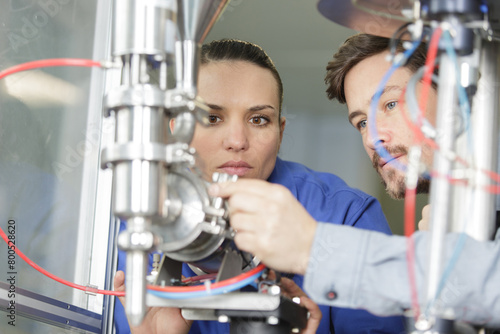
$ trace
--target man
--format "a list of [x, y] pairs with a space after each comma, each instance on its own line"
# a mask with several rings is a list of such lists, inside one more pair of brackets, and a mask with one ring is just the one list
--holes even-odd
[[[389, 54], [387, 38], [364, 34], [359, 34], [347, 39], [343, 46], [334, 56], [327, 66], [327, 74], [325, 80], [328, 86], [327, 94], [330, 99], [336, 99], [341, 103], [347, 103], [349, 111], [349, 121], [361, 134], [364, 147], [382, 181], [389, 195], [396, 199], [403, 199], [405, 194], [404, 172], [382, 159], [375, 149], [375, 145], [377, 141], [381, 143], [387, 152], [402, 164], [407, 164], [408, 151], [415, 139], [413, 134], [398, 103], [405, 89], [409, 79], [419, 68], [425, 65], [426, 48], [423, 43], [417, 48], [404, 67], [398, 70], [389, 80], [378, 101], [378, 105], [376, 125], [378, 132], [378, 137], [374, 138], [372, 134], [368, 132], [367, 123], [373, 94], [376, 90], [384, 74], [388, 71], [390, 64], [386, 59]], [[436, 90], [431, 88], [426, 116], [433, 124], [436, 114]], [[429, 167], [432, 160], [432, 149], [423, 144], [422, 161]], [[430, 181], [425, 178], [419, 178], [417, 190], [420, 193], [428, 193]], [[404, 51], [400, 43], [396, 51], [400, 52]]]
[[[416, 49], [403, 68], [399, 69], [391, 78], [382, 93], [378, 102], [377, 125], [378, 133], [376, 138], [368, 132], [367, 123], [373, 93], [378, 87], [380, 80], [389, 68], [389, 63], [386, 58], [388, 54], [388, 38], [364, 34], [359, 34], [347, 39], [342, 47], [328, 64], [325, 82], [328, 86], [326, 91], [329, 99], [335, 99], [344, 105], [349, 99], [349, 121], [361, 134], [364, 148], [371, 160], [373, 167], [379, 175], [388, 194], [395, 199], [404, 199], [406, 186], [404, 172], [381, 158], [375, 147], [377, 141], [382, 144], [386, 151], [404, 166], [408, 163], [408, 153], [410, 148], [415, 142], [415, 136], [410, 128], [398, 103], [406, 87], [410, 76], [425, 64], [426, 56], [426, 45], [422, 44]], [[425, 116], [431, 124], [435, 122], [437, 99], [434, 83], [429, 95]], [[432, 161], [433, 151], [427, 144], [423, 142], [421, 162], [430, 168]], [[417, 185], [417, 193], [429, 193], [430, 179], [423, 177], [419, 177]], [[419, 229], [428, 230], [428, 222], [425, 218], [419, 222]], [[422, 216], [427, 217], [429, 213], [429, 204], [423, 208]], [[396, 47], [396, 52], [404, 52], [400, 42]]]
[[[406, 257], [407, 238], [388, 235], [317, 222], [305, 211], [287, 190], [280, 186], [253, 180], [242, 180], [232, 184], [212, 185], [211, 195], [227, 197], [231, 214], [231, 225], [238, 231], [234, 240], [240, 249], [252, 253], [273, 269], [305, 274], [304, 288], [313, 300], [320, 304], [366, 309], [378, 315], [401, 314], [412, 306]], [[393, 166], [394, 162], [381, 160], [374, 150], [374, 139], [366, 127], [369, 120], [369, 106], [378, 84], [391, 65], [385, 60], [389, 53], [389, 39], [361, 34], [350, 38], [340, 49], [328, 67], [327, 81], [330, 85], [328, 91], [330, 98], [344, 99], [348, 106], [350, 122], [359, 130], [363, 138], [363, 144], [374, 165], [393, 197], [401, 197], [404, 192], [403, 173]], [[445, 306], [453, 308], [456, 318], [488, 326], [500, 326], [500, 290], [497, 285], [500, 280], [500, 246], [498, 233], [496, 242], [482, 243], [466, 237], [462, 251], [444, 287], [445, 298], [441, 300]], [[401, 94], [410, 77], [425, 60], [424, 52], [421, 64], [416, 67], [412, 60], [402, 68], [396, 71], [386, 85], [377, 108], [377, 126], [383, 146], [400, 162], [407, 162], [407, 150], [414, 138], [402, 117], [405, 106], [399, 104]], [[415, 272], [420, 301], [425, 301], [424, 289], [428, 234], [418, 231], [414, 236], [416, 259]], [[444, 258], [449, 261], [459, 236], [451, 233], [446, 237]], [[423, 162], [430, 163], [431, 155], [429, 150], [424, 147]], [[433, 119], [436, 110], [431, 107], [427, 112], [427, 118]], [[435, 92], [431, 90], [429, 106], [435, 102]], [[425, 191], [425, 180], [420, 180], [420, 191]]]

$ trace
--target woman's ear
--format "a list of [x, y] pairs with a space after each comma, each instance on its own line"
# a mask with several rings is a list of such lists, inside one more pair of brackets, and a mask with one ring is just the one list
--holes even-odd
[[282, 140], [282, 139], [285, 128], [286, 123], [286, 119], [283, 115], [280, 119], [280, 145]]

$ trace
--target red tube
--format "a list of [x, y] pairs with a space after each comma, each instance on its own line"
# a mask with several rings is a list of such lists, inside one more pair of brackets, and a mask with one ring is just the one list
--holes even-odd
[[[265, 265], [261, 264], [259, 266], [239, 275], [229, 279], [215, 283], [210, 285], [212, 289], [220, 288], [237, 283], [265, 269]], [[149, 285], [147, 289], [164, 292], [193, 292], [206, 290], [206, 286], [204, 285], [190, 286], [186, 287], [180, 286], [171, 286], [167, 287], [153, 286]]]
[[36, 270], [48, 277], [60, 283], [64, 284], [73, 288], [94, 293], [104, 294], [105, 295], [124, 296], [125, 294], [124, 292], [120, 292], [105, 290], [101, 290], [79, 285], [65, 280], [54, 275], [39, 266], [30, 259], [15, 246], [9, 240], [2, 228], [0, 228], [0, 235], [5, 242], [7, 243], [9, 247], [14, 247], [16, 254], [20, 256], [23, 260]]
[[0, 72], [0, 79], [2, 79], [9, 75], [19, 72], [33, 69], [45, 67], [68, 66], [91, 67], [102, 67], [102, 63], [95, 61], [86, 59], [66, 58], [60, 58], [56, 59], [51, 59], [39, 60], [25, 63], [13, 66], [4, 70]]

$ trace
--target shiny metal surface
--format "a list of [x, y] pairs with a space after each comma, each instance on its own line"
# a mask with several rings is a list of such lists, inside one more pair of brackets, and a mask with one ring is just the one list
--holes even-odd
[[[122, 156], [122, 160], [115, 163], [114, 171], [115, 175], [114, 194], [114, 210], [116, 215], [122, 219], [126, 219], [135, 215], [146, 216], [152, 216], [157, 215], [160, 211], [160, 188], [158, 182], [162, 177], [162, 165], [159, 161], [136, 160], [128, 160]], [[163, 142], [163, 112], [161, 109], [145, 107], [135, 107], [131, 108], [123, 108], [118, 111], [116, 117], [116, 144], [119, 145], [133, 143], [140, 146]]]
[[[413, 21], [413, 12], [414, 0], [319, 0], [317, 6], [320, 13], [328, 19], [340, 25], [353, 29], [357, 31], [380, 36], [389, 37], [400, 27], [407, 22]], [[488, 20], [491, 26], [491, 33], [498, 37], [500, 34], [500, 7], [496, 0], [486, 0], [489, 8]]]
[[167, 48], [165, 34], [167, 20], [174, 20], [175, 17], [173, 12], [175, 9], [171, 1], [160, 1], [122, 0], [114, 2], [114, 25], [115, 37], [113, 40], [113, 54], [116, 56], [131, 54], [164, 54]]
[[180, 40], [190, 40], [198, 43], [202, 43], [206, 36], [230, 0], [177, 0], [177, 8], [178, 12], [177, 21]]
[[175, 46], [176, 50], [176, 86], [178, 90], [183, 92], [194, 98], [197, 92], [197, 81], [199, 66], [198, 54], [199, 52], [199, 44], [193, 40], [182, 40], [176, 42]]
[[[158, 250], [166, 253], [169, 258], [179, 261], [193, 263], [199, 268], [206, 272], [216, 272], [220, 266], [225, 251], [230, 245], [226, 240], [224, 230], [229, 227], [225, 220], [213, 217], [205, 212], [211, 205], [207, 190], [208, 184], [195, 174], [186, 169], [169, 170], [166, 180], [168, 192], [168, 197], [164, 206], [167, 215], [162, 219], [156, 219], [151, 229], [160, 238], [160, 242], [157, 246]], [[214, 233], [202, 228], [202, 224], [207, 224], [210, 220], [220, 233]]]
[[[142, 322], [145, 312], [147, 253], [154, 249], [164, 252], [171, 259], [181, 262], [196, 262], [200, 269], [212, 272], [218, 269], [228, 244], [225, 231], [227, 222], [216, 215], [218, 211], [212, 209], [205, 182], [202, 177], [188, 171], [195, 163], [194, 150], [189, 147], [197, 120], [206, 123], [208, 107], [196, 96], [197, 79], [199, 64], [199, 46], [227, 3], [227, 0], [114, 0], [114, 25], [113, 56], [122, 62], [121, 85], [107, 93], [105, 117], [113, 116], [116, 120], [115, 143], [102, 150], [102, 165], [113, 169], [113, 211], [115, 216], [126, 221], [127, 230], [120, 233], [118, 240], [119, 247], [127, 252], [126, 301], [127, 317], [133, 326]], [[176, 70], [176, 87], [169, 90], [168, 75], [172, 65], [170, 52], [175, 52]], [[173, 116], [178, 116], [178, 125], [172, 136], [166, 127]]]
[[[479, 68], [481, 75], [477, 85], [478, 89], [473, 99], [471, 121], [473, 140], [471, 144], [470, 137], [464, 134], [457, 143], [459, 155], [470, 159], [469, 164], [475, 167], [475, 171], [469, 170], [469, 174], [463, 175], [469, 178], [470, 187], [455, 187], [454, 210], [451, 231], [460, 232], [464, 231], [464, 226], [467, 234], [480, 241], [486, 241], [491, 239], [494, 233], [496, 216], [495, 199], [497, 195], [492, 192], [488, 191], [488, 187], [493, 187], [495, 183], [484, 171], [495, 171], [497, 167], [498, 154], [499, 104], [498, 87], [496, 83], [500, 75], [499, 43], [494, 41], [490, 42], [483, 40], [478, 50], [480, 54]], [[464, 169], [462, 164], [456, 168]]]
[[490, 240], [494, 233], [495, 229], [496, 210], [495, 203], [496, 194], [485, 190], [482, 186], [491, 186], [495, 183], [482, 171], [487, 170], [495, 171], [497, 167], [499, 142], [498, 144], [499, 114], [498, 114], [500, 103], [498, 92], [498, 80], [500, 77], [500, 59], [498, 56], [500, 52], [500, 42], [492, 41], [493, 42], [483, 41], [481, 52], [480, 70], [481, 74], [477, 92], [473, 104], [472, 121], [474, 125], [473, 133], [476, 134], [474, 141], [475, 162], [478, 169], [476, 183], [481, 186], [482, 191], [479, 191], [474, 198], [474, 211], [471, 215], [474, 219], [467, 233], [478, 240], [483, 241]]
[[196, 92], [199, 60], [199, 47], [229, 1], [230, 0], [177, 0], [177, 22], [179, 38], [175, 45], [176, 53], [176, 65], [177, 89], [188, 94], [193, 98], [196, 96]]
[[183, 112], [185, 113], [181, 113], [176, 117], [173, 131], [173, 135], [176, 141], [183, 143], [191, 143], [194, 133], [196, 123], [196, 119], [193, 114], [188, 112]]
[[261, 311], [274, 310], [279, 306], [280, 299], [280, 295], [273, 295], [258, 293], [239, 293], [235, 292], [224, 294], [192, 299], [179, 299], [177, 300], [161, 298], [148, 294], [147, 299], [148, 305], [153, 306], [171, 306], [194, 309], [203, 309], [207, 308], [220, 309], [249, 310]]
[[[429, 264], [427, 280], [427, 295], [428, 301], [432, 301], [436, 294], [443, 269], [444, 245], [444, 235], [448, 232], [452, 205], [451, 200], [452, 186], [445, 177], [437, 177], [432, 180], [430, 192], [430, 203], [432, 203], [430, 214], [430, 231]], [[436, 118], [436, 129], [437, 131], [436, 142], [439, 147], [446, 152], [454, 150], [455, 146], [457, 116], [455, 113], [455, 107], [457, 104], [455, 65], [452, 59], [445, 53], [440, 56], [439, 65], [440, 66], [438, 104], [438, 112]], [[438, 152], [434, 152], [433, 169], [438, 175], [447, 175], [452, 169], [453, 163], [449, 159]]]
[[406, 15], [411, 14], [413, 0], [393, 0], [389, 1], [385, 0], [320, 0], [317, 5], [318, 9], [323, 16], [332, 21], [343, 26], [353, 29], [357, 31], [380, 36], [391, 37], [396, 30], [405, 23], [412, 19]]

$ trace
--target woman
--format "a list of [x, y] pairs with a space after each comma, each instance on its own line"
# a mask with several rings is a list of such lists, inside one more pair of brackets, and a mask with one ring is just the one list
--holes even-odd
[[[191, 145], [197, 150], [198, 161], [206, 179], [210, 180], [213, 172], [223, 172], [237, 175], [241, 178], [255, 178], [286, 186], [316, 220], [391, 233], [379, 204], [375, 199], [355, 189], [349, 187], [335, 175], [313, 171], [300, 164], [281, 160], [278, 154], [286, 122], [281, 113], [283, 97], [283, 86], [279, 75], [273, 63], [263, 49], [254, 44], [237, 40], [218, 40], [202, 46], [198, 88], [199, 94], [210, 108], [209, 117], [210, 123], [208, 127], [197, 126]], [[401, 333], [404, 329], [402, 319], [398, 317], [380, 318], [361, 310], [351, 310], [326, 307], [320, 307], [323, 316], [316, 333], [368, 333], [372, 330], [378, 333]], [[229, 325], [215, 322], [195, 321], [189, 333], [229, 333]], [[298, 286], [302, 286], [303, 277], [298, 275], [289, 275]], [[327, 250], [325, 256], [336, 256]], [[183, 275], [190, 275], [186, 267]]]

